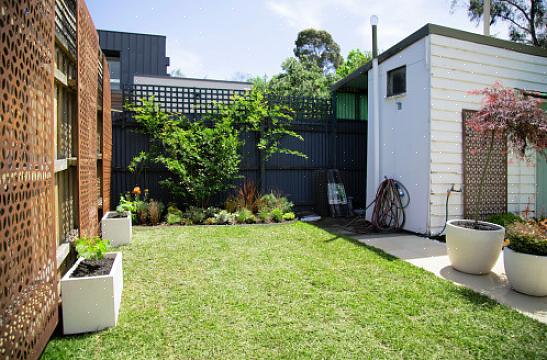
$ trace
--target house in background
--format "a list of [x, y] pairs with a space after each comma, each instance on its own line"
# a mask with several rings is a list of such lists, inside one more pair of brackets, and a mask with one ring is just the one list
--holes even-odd
[[[372, 62], [367, 63], [333, 86], [338, 98], [350, 97], [354, 99], [351, 114], [358, 114], [364, 106], [368, 107], [367, 164], [367, 203], [373, 200], [379, 181], [385, 177], [397, 179], [406, 186], [411, 197], [404, 229], [418, 233], [435, 234], [441, 231], [445, 222], [447, 190], [453, 187], [464, 191], [452, 194], [448, 207], [448, 218], [459, 218], [470, 215], [475, 203], [481, 157], [469, 153], [470, 146], [480, 140], [465, 125], [465, 118], [480, 107], [481, 98], [469, 95], [467, 91], [491, 86], [498, 80], [505, 86], [536, 92], [543, 97], [547, 92], [547, 50], [431, 24], [428, 24], [379, 55], [379, 98], [374, 100]], [[480, 208], [484, 214], [506, 211], [539, 215], [547, 209], [545, 202], [546, 182], [545, 160], [535, 162], [536, 154], [531, 154], [531, 161], [523, 161], [510, 154], [505, 155], [506, 144], [497, 144], [498, 152], [494, 162], [499, 170], [488, 179], [485, 208]], [[373, 117], [377, 106], [379, 118]]]
[[113, 110], [122, 111], [122, 89], [133, 84], [134, 76], [138, 74], [144, 75], [167, 76], [167, 68], [169, 65], [169, 59], [166, 55], [166, 37], [161, 35], [144, 34], [104, 30], [98, 30], [100, 46], [106, 57], [110, 70], [110, 80], [112, 92], [112, 106]]

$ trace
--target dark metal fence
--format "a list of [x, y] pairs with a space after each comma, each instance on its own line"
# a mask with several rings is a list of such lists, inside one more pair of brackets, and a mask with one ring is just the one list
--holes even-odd
[[[340, 171], [349, 195], [354, 196], [357, 206], [362, 206], [365, 200], [366, 152], [366, 121], [337, 121], [334, 116], [335, 102], [323, 99], [289, 97], [276, 100], [289, 106], [296, 112], [292, 128], [304, 137], [304, 141], [288, 138], [283, 140], [285, 146], [298, 150], [307, 155], [308, 159], [276, 153], [266, 164], [266, 189], [279, 191], [289, 197], [299, 209], [314, 209], [316, 198], [315, 176], [318, 171], [337, 167]], [[137, 131], [137, 127], [129, 112], [115, 114], [113, 121], [112, 204], [116, 205], [120, 194], [130, 190], [136, 185], [149, 189], [153, 197], [166, 202], [172, 200], [166, 190], [159, 185], [159, 181], [167, 175], [164, 169], [147, 168], [138, 173], [129, 173], [127, 167], [133, 156], [142, 150], [147, 151], [149, 144], [147, 137]], [[222, 89], [210, 89], [144, 85], [135, 85], [123, 91], [125, 101], [138, 102], [138, 99], [154, 96], [155, 100], [166, 111], [182, 113], [191, 118], [215, 111], [214, 102], [229, 102], [235, 94], [243, 95], [243, 91]], [[260, 170], [259, 155], [256, 146], [256, 138], [254, 133], [242, 133], [244, 142], [241, 166], [241, 176], [258, 183]]]

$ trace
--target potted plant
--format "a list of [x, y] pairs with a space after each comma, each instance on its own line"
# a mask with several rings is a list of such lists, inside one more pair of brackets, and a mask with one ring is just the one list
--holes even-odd
[[63, 325], [63, 334], [75, 334], [96, 331], [116, 325], [120, 306], [123, 286], [122, 253], [118, 252], [108, 253], [109, 244], [108, 240], [103, 240], [98, 237], [84, 237], [76, 240], [76, 248], [79, 258], [61, 280], [61, 290]]
[[[469, 120], [469, 124], [472, 129], [488, 137], [489, 141], [485, 161], [481, 170], [478, 193], [478, 205], [483, 202], [483, 189], [490, 165], [496, 137], [501, 137], [507, 140], [510, 147], [523, 157], [529, 145], [539, 150], [545, 147], [547, 134], [547, 121], [544, 113], [540, 106], [541, 100], [529, 96], [522, 91], [503, 87], [498, 81], [493, 87], [472, 91], [471, 95], [483, 95], [484, 99], [480, 109]], [[473, 220], [451, 220], [447, 222], [446, 239], [448, 256], [452, 266], [456, 269], [470, 274], [484, 274], [490, 272], [501, 252], [505, 230], [502, 226], [486, 222], [480, 220], [480, 206], [478, 206]]]
[[[131, 243], [132, 235], [132, 212], [126, 209], [129, 207], [125, 205], [125, 200], [122, 196], [119, 204], [115, 211], [110, 211], [105, 214], [101, 220], [101, 227], [102, 237], [105, 239], [110, 239], [112, 246], [116, 247], [122, 245]], [[130, 205], [133, 206], [132, 202]]]
[[547, 229], [543, 228], [538, 223], [519, 223], [518, 222], [509, 226], [507, 230], [507, 238], [509, 242], [508, 246], [503, 249], [505, 271], [513, 289], [519, 292], [535, 296], [547, 296]]

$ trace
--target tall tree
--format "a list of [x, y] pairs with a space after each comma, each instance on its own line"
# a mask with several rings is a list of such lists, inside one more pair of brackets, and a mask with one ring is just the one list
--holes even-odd
[[268, 84], [270, 93], [280, 96], [296, 96], [311, 97], [326, 98], [330, 97], [330, 86], [334, 80], [334, 76], [330, 74], [325, 75], [320, 67], [311, 62], [303, 63], [292, 57], [286, 59], [282, 64], [282, 72], [272, 77]]
[[342, 65], [337, 68], [336, 72], [337, 78], [343, 78], [347, 76], [361, 66], [372, 60], [372, 54], [369, 50], [364, 52], [359, 49], [352, 49], [348, 54], [346, 61]]
[[340, 48], [339, 46], [328, 32], [323, 30], [309, 29], [300, 31], [295, 42], [294, 54], [299, 59], [301, 63], [305, 63], [310, 62], [318, 66], [325, 74], [334, 72], [343, 62], [343, 58], [340, 54]]
[[[534, 46], [547, 48], [547, 0], [491, 0], [491, 24], [501, 21], [509, 24], [509, 33], [511, 40], [518, 42], [530, 44]], [[469, 18], [477, 23], [482, 19], [484, 0], [471, 0], [467, 1], [459, 0], [452, 0], [452, 8], [463, 2], [467, 8]]]

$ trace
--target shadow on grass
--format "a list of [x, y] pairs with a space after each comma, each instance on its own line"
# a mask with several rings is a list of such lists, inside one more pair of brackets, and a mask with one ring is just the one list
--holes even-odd
[[323, 241], [326, 243], [331, 243], [337, 240], [343, 240], [355, 246], [366, 249], [375, 253], [381, 257], [389, 261], [400, 260], [400, 259], [381, 250], [377, 248], [364, 244], [353, 238], [348, 235], [343, 235], [335, 232], [325, 227], [320, 224], [310, 222], [306, 223], [317, 228], [329, 234], [333, 235], [333, 237]]

